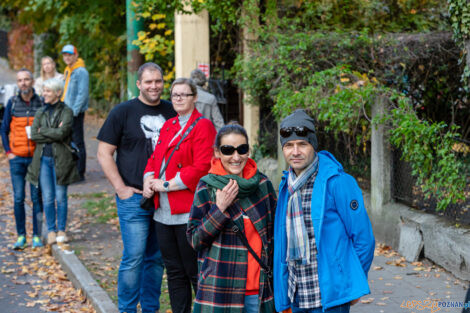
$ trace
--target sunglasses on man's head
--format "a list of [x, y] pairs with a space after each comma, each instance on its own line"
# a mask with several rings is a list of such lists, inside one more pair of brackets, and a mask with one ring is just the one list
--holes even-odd
[[236, 147], [235, 147], [231, 145], [222, 145], [219, 150], [224, 155], [231, 155], [236, 151], [241, 155], [247, 154], [249, 150], [249, 145], [247, 144], [243, 144]]
[[296, 135], [302, 137], [306, 137], [309, 131], [310, 132], [315, 132], [304, 126], [300, 127], [284, 127], [280, 129], [280, 136], [285, 138], [291, 136], [294, 131]]

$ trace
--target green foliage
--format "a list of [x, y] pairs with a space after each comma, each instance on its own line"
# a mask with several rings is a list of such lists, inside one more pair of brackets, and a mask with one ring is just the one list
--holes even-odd
[[8, 15], [6, 13], [2, 13], [1, 8], [0, 11], [0, 30], [9, 31], [11, 30], [12, 22]]
[[[465, 41], [470, 41], [470, 6], [467, 0], [447, 0], [449, 9], [450, 19], [455, 41], [461, 48], [465, 48]], [[465, 69], [462, 75], [462, 81], [467, 92], [470, 90], [468, 85], [470, 76], [470, 64], [466, 64]], [[464, 62], [465, 58], [469, 52], [467, 47], [462, 54], [460, 61], [464, 63], [464, 64], [469, 62]]]
[[463, 162], [458, 160], [454, 147], [459, 134], [456, 127], [448, 127], [444, 122], [431, 122], [420, 120], [411, 107], [409, 101], [405, 97], [395, 94], [391, 97], [398, 104], [391, 110], [391, 114], [385, 117], [385, 121], [391, 125], [391, 142], [402, 150], [403, 158], [411, 164], [413, 176], [417, 177], [417, 183], [427, 197], [435, 197], [438, 201], [437, 210], [443, 210], [451, 203], [465, 199], [464, 192], [469, 168]]
[[451, 23], [452, 28], [454, 32], [454, 37], [459, 43], [463, 44], [463, 41], [470, 39], [470, 8], [467, 0], [448, 0], [448, 4]]
[[[174, 11], [182, 8], [180, 2], [158, 1], [145, 1], [142, 3], [137, 3], [133, 2], [136, 11], [136, 15], [139, 19], [143, 19], [145, 24], [145, 31], [138, 32], [138, 39], [131, 42], [138, 47], [141, 54], [144, 55], [146, 61], [151, 61], [160, 65], [165, 73], [164, 79], [165, 81], [165, 92], [169, 89], [171, 82], [175, 77], [174, 58], [174, 46], [175, 42], [173, 38], [174, 20]], [[163, 3], [170, 3], [167, 6]]]
[[[405, 154], [405, 160], [410, 162], [423, 193], [439, 200], [438, 209], [444, 209], [449, 203], [462, 199], [466, 177], [464, 164], [456, 158], [456, 154], [452, 149], [454, 142], [453, 138], [458, 136], [457, 127], [447, 127], [445, 122], [432, 122], [420, 119], [414, 108], [421, 110], [430, 102], [411, 101], [412, 97], [406, 97], [396, 90], [385, 86], [389, 85], [414, 94], [416, 99], [428, 99], [433, 103], [440, 97], [446, 98], [448, 94], [456, 95], [453, 89], [446, 90], [445, 69], [439, 70], [421, 60], [432, 62], [434, 58], [429, 38], [422, 39], [426, 44], [420, 49], [415, 49], [420, 38], [404, 39], [380, 35], [370, 36], [367, 32], [348, 34], [336, 32], [266, 31], [262, 29], [259, 33], [260, 40], [252, 43], [252, 54], [250, 58], [238, 58], [234, 71], [242, 88], [254, 97], [267, 96], [273, 101], [272, 110], [278, 119], [298, 108], [305, 108], [317, 119], [319, 126], [329, 134], [332, 142], [342, 141], [341, 151], [349, 157], [349, 164], [355, 167], [362, 165], [361, 159], [370, 157], [368, 147], [371, 133], [369, 117], [372, 105], [380, 96], [395, 99], [400, 105], [392, 109], [391, 114], [380, 122], [392, 124], [391, 132], [393, 143]], [[421, 88], [428, 85], [423, 77], [423, 71], [438, 87], [428, 88], [420, 93], [413, 88], [415, 81]], [[431, 90], [440, 92], [432, 96]]]
[[196, 12], [206, 8], [212, 18], [212, 31], [221, 32], [231, 25], [244, 25], [248, 21], [243, 18], [242, 10], [244, 6], [248, 16], [259, 7], [263, 13], [258, 17], [261, 23], [269, 27], [277, 24], [283, 27], [308, 29], [313, 30], [366, 30], [370, 32], [390, 31], [394, 32], [407, 31], [427, 31], [445, 28], [445, 22], [441, 14], [446, 11], [446, 3], [442, 0], [352, 0], [286, 1], [277, 1], [269, 0], [261, 2], [257, 1], [223, 0], [187, 0]]
[[438, 0], [372, 0], [368, 1], [358, 0], [335, 0], [331, 1], [303, 1], [296, 13], [298, 17], [298, 21], [310, 29], [327, 29], [331, 30], [336, 29], [348, 29], [359, 30], [366, 29], [371, 32], [392, 31], [390, 32], [411, 31], [428, 31], [442, 28], [443, 24], [441, 14], [445, 9], [445, 2]]
[[[110, 104], [114, 104], [119, 101], [121, 88], [125, 83], [126, 50], [125, 21], [125, 1], [103, 0], [66, 1], [44, 0], [6, 0], [1, 3], [11, 11], [16, 11], [18, 20], [23, 23], [32, 23], [35, 33], [49, 33], [56, 34], [57, 40], [52, 43], [52, 47], [46, 47], [46, 50], [56, 51], [57, 55], [64, 44], [71, 43], [76, 46], [80, 55], [84, 60], [90, 74], [91, 84], [91, 96], [95, 101], [91, 104], [96, 107], [97, 103], [104, 103], [103, 108], [107, 113]], [[58, 70], [62, 71], [65, 66], [60, 57]]]
[[208, 11], [211, 18], [211, 26], [212, 31], [217, 32], [221, 32], [225, 30], [232, 25], [240, 25], [241, 10], [243, 1], [239, 0], [189, 0], [185, 2], [187, 2], [191, 5], [192, 9], [197, 13], [204, 9]]

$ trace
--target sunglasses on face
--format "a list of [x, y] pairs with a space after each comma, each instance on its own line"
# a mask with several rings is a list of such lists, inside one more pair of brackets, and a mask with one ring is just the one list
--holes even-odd
[[249, 150], [249, 145], [247, 144], [243, 144], [236, 147], [229, 145], [222, 145], [219, 150], [224, 155], [231, 155], [236, 151], [241, 155], [247, 154]]
[[280, 136], [284, 138], [291, 136], [291, 135], [294, 131], [296, 135], [302, 137], [306, 137], [308, 133], [309, 132], [313, 132], [313, 131], [306, 127], [302, 127], [304, 126], [300, 127], [285, 127], [280, 129]]

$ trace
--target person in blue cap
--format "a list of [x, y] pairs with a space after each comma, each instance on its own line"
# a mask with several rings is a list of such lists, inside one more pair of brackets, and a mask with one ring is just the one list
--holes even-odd
[[78, 50], [73, 45], [67, 44], [62, 49], [63, 60], [67, 66], [64, 71], [64, 79], [65, 81], [64, 92], [60, 100], [73, 110], [72, 140], [78, 148], [79, 152], [79, 157], [77, 161], [77, 168], [82, 182], [85, 178], [86, 164], [86, 153], [84, 139], [84, 120], [85, 112], [88, 108], [89, 100], [89, 74], [85, 67], [85, 64], [82, 58], [79, 58]]
[[287, 311], [311, 313], [323, 312], [334, 313], [348, 313], [350, 305], [356, 303], [361, 296], [370, 293], [367, 276], [374, 254], [375, 242], [370, 221], [364, 206], [362, 193], [355, 179], [343, 171], [342, 165], [328, 151], [319, 151], [314, 121], [304, 110], [297, 110], [282, 121], [280, 127], [280, 140], [285, 159], [289, 165], [289, 170], [285, 171], [279, 189], [279, 194], [274, 227], [274, 299], [277, 312]]

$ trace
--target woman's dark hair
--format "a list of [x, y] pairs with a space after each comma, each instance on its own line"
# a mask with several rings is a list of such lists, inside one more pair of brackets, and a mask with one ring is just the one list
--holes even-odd
[[247, 144], [249, 144], [248, 140], [248, 136], [246, 130], [239, 124], [235, 121], [231, 121], [220, 129], [217, 134], [215, 140], [215, 146], [218, 150], [219, 149], [221, 145], [221, 139], [225, 136], [231, 134], [238, 134], [244, 136], [246, 140]]

